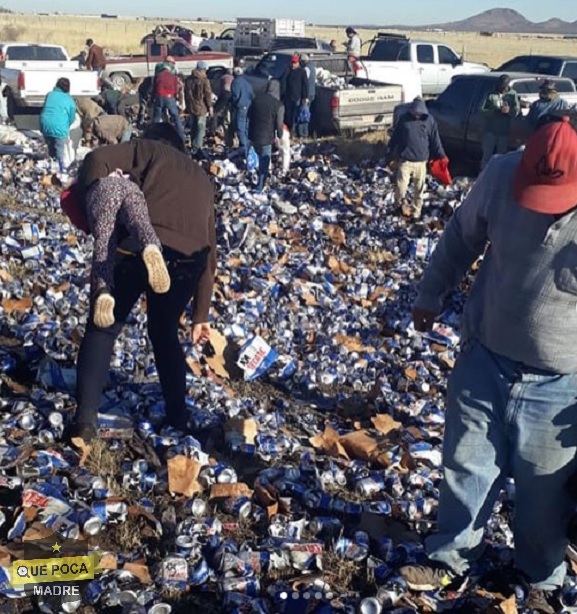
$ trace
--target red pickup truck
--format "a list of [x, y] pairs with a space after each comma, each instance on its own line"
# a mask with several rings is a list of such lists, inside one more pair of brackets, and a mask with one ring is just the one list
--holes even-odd
[[183, 39], [176, 37], [172, 38], [160, 37], [150, 37], [144, 40], [145, 53], [141, 54], [112, 57], [107, 58], [107, 64], [103, 76], [111, 81], [115, 87], [121, 87], [133, 83], [138, 79], [153, 76], [156, 64], [164, 61], [167, 56], [172, 56], [176, 61], [178, 71], [187, 75], [196, 68], [198, 62], [202, 60], [206, 62], [209, 68], [218, 68], [222, 69], [233, 68], [233, 58], [229, 53], [215, 52], [197, 52]]

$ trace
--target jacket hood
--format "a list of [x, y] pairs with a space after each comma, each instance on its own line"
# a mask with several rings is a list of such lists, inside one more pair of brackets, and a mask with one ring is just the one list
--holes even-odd
[[280, 100], [280, 84], [278, 80], [272, 79], [267, 83], [266, 92], [278, 100]]
[[409, 109], [410, 112], [418, 114], [427, 115], [429, 114], [428, 108], [423, 100], [415, 100], [411, 105]]

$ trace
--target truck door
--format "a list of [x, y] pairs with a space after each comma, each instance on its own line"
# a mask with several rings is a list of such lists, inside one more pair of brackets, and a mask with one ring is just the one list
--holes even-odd
[[429, 95], [435, 95], [439, 93], [438, 78], [438, 67], [435, 61], [434, 46], [431, 44], [416, 44], [416, 58], [418, 71], [421, 75], [423, 93]]
[[438, 55], [438, 62], [439, 66], [438, 73], [438, 81], [439, 93], [443, 91], [450, 83], [455, 72], [455, 68], [460, 65], [461, 60], [457, 54], [450, 48], [444, 45], [438, 45], [437, 49]]

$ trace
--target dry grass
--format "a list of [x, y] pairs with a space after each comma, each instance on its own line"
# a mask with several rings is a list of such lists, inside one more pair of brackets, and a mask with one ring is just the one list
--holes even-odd
[[378, 160], [384, 157], [388, 135], [387, 131], [381, 130], [362, 134], [353, 138], [338, 137], [334, 139], [335, 151], [346, 164], [357, 164], [368, 159]]
[[[130, 18], [112, 19], [89, 18], [91, 17], [18, 15], [2, 14], [0, 18], [0, 41], [14, 40], [64, 45], [73, 56], [81, 50], [87, 37], [91, 37], [107, 48], [110, 53], [136, 53], [141, 51], [139, 40], [159, 21]], [[482, 37], [477, 33], [455, 33], [409, 32], [410, 37], [443, 42], [454, 48], [459, 53], [464, 52], [468, 60], [490, 64], [493, 68], [514, 55], [528, 53], [537, 53], [577, 55], [574, 49], [574, 41], [552, 36], [497, 34], [491, 37]], [[344, 28], [309, 27], [307, 32], [325, 40], [335, 39], [339, 42], [345, 40]], [[226, 27], [220, 22], [182, 22], [199, 34], [202, 28], [219, 33]], [[365, 41], [370, 40], [377, 30], [360, 30], [360, 36]]]
[[86, 468], [91, 472], [106, 479], [107, 483], [107, 487], [117, 494], [121, 494], [121, 489], [116, 478], [121, 472], [121, 465], [123, 458], [123, 453], [119, 451], [112, 451], [109, 447], [109, 443], [105, 440], [95, 440], [91, 451], [86, 461]]

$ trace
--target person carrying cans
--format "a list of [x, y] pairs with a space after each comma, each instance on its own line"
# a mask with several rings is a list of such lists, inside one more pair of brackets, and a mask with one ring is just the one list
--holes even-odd
[[520, 112], [520, 103], [516, 91], [510, 87], [510, 77], [504, 74], [499, 77], [494, 91], [487, 96], [482, 108], [485, 119], [485, 127], [482, 139], [482, 154], [481, 169], [483, 169], [494, 154], [502, 154], [508, 152], [509, 138], [512, 121]]
[[209, 313], [216, 267], [216, 236], [213, 186], [204, 170], [186, 154], [184, 144], [173, 127], [164, 123], [149, 125], [141, 138], [128, 143], [99, 148], [88, 154], [80, 169], [78, 186], [82, 196], [96, 183], [118, 168], [133, 179], [144, 195], [152, 228], [160, 241], [163, 257], [169, 272], [170, 288], [163, 294], [151, 291], [146, 265], [138, 248], [121, 227], [113, 274], [114, 324], [106, 329], [95, 326], [91, 312], [77, 358], [77, 409], [70, 435], [89, 442], [97, 435], [97, 415], [116, 339], [132, 309], [142, 293], [146, 293], [147, 325], [165, 403], [166, 423], [184, 431], [187, 427], [186, 396], [186, 361], [179, 339], [180, 318], [192, 299], [192, 321], [191, 336], [193, 344], [204, 343], [210, 339]]
[[515, 566], [522, 581], [531, 583], [525, 611], [553, 614], [562, 610], [556, 596], [565, 579], [568, 523], [576, 505], [565, 483], [577, 471], [577, 182], [577, 115], [553, 118], [529, 139], [525, 149], [492, 158], [461, 206], [456, 209], [443, 234], [422, 279], [413, 314], [416, 331], [429, 331], [443, 308], [445, 298], [479, 256], [483, 258], [462, 317], [461, 352], [448, 382], [443, 456], [444, 480], [440, 493], [436, 532], [426, 539], [427, 564], [402, 567], [401, 573], [413, 590], [424, 591], [455, 583], [465, 576], [483, 553], [485, 528], [499, 494], [510, 475], [515, 482], [515, 513], [514, 522]]
[[[419, 219], [421, 215], [427, 172], [427, 162], [432, 159], [440, 159], [445, 158], [445, 154], [435, 119], [430, 114], [424, 101], [419, 98], [412, 102], [407, 112], [401, 116], [394, 129], [387, 148], [386, 161], [397, 172], [395, 191], [395, 203], [405, 217]], [[413, 203], [409, 203], [406, 197], [411, 179], [414, 185]]]

